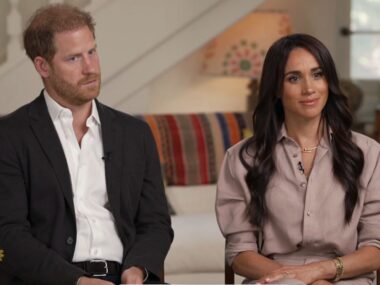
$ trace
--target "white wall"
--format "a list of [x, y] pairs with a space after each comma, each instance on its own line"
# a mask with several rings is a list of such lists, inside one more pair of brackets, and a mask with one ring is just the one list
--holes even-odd
[[[187, 66], [177, 69], [178, 62], [188, 57], [192, 57], [193, 53], [215, 36], [247, 14], [264, 0], [161, 0], [161, 4], [155, 0], [129, 0], [131, 4], [124, 7], [132, 13], [133, 3], [140, 8], [136, 12], [137, 16], [133, 17], [130, 21], [123, 25], [121, 30], [113, 31], [117, 35], [127, 35], [120, 38], [120, 42], [124, 41], [123, 45], [119, 47], [117, 43], [112, 41], [114, 36], [108, 35], [109, 40], [99, 37], [99, 49], [103, 48], [103, 43], [110, 43], [112, 52], [102, 58], [103, 74], [108, 74], [111, 67], [116, 71], [103, 82], [102, 94], [106, 94], [103, 99], [105, 103], [124, 110], [140, 112], [147, 112], [145, 102], [157, 101], [156, 87], [149, 86], [151, 82], [164, 73], [163, 78], [167, 78], [165, 71], [173, 68], [177, 70], [179, 74], [186, 77], [193, 70], [187, 71]], [[110, 21], [104, 18], [99, 26], [105, 27], [97, 31], [100, 33], [110, 30], [106, 26]], [[174, 81], [184, 82], [176, 72], [171, 72], [176, 76], [170, 82]], [[142, 15], [148, 19], [139, 25], [136, 29], [136, 24]], [[133, 59], [129, 63], [122, 65], [120, 62], [129, 58]], [[116, 16], [115, 21], [121, 21], [123, 18], [122, 13]], [[114, 1], [125, 6], [125, 0]], [[173, 99], [178, 93], [170, 92]], [[178, 90], [184, 90], [185, 86], [180, 85]], [[152, 38], [157, 38], [156, 42], [152, 45]], [[125, 102], [128, 109], [120, 105]], [[131, 58], [130, 53], [139, 55]], [[114, 68], [118, 65], [123, 68]], [[156, 8], [151, 4], [155, 3]], [[160, 103], [162, 98], [158, 98]], [[112, 25], [116, 27], [121, 25]]]
[[[227, 78], [206, 76], [200, 72], [202, 61], [202, 50], [199, 50], [172, 68], [168, 70], [131, 98], [120, 103], [117, 108], [124, 111], [132, 113], [204, 112], [211, 111], [245, 111], [246, 98], [249, 92], [247, 88], [248, 80], [239, 78]], [[342, 10], [342, 0], [321, 0], [317, 1], [303, 0], [266, 0], [260, 5], [259, 9], [279, 10], [288, 11], [294, 27], [293, 32], [309, 33], [320, 39], [330, 50], [334, 58], [341, 56], [341, 37], [339, 33], [341, 15], [337, 16]], [[341, 68], [340, 63], [345, 61], [336, 60], [338, 70], [345, 69], [344, 64]]]
[[[174, 79], [178, 90], [183, 91], [185, 87], [183, 78], [188, 77], [189, 72], [195, 75], [198, 72], [187, 71], [185, 66], [176, 67], [177, 63], [205, 44], [213, 37], [245, 15], [264, 0], [95, 0], [91, 0], [92, 6], [96, 8], [91, 10], [97, 23], [97, 41], [101, 58], [103, 84], [101, 92], [102, 101], [107, 104], [127, 111], [126, 105], [139, 112], [147, 112], [149, 102], [153, 107], [148, 110], [153, 112], [164, 98], [156, 97], [156, 90], [161, 90], [160, 95], [165, 92], [174, 98], [176, 94], [181, 94], [174, 90], [165, 91], [166, 86], [172, 82], [170, 74], [165, 73], [161, 76], [162, 72], [172, 67], [176, 70]], [[41, 80], [33, 70], [32, 64], [22, 52], [16, 59], [5, 62], [0, 68], [0, 88], [4, 94], [15, 94], [16, 96], [0, 96], [0, 114], [6, 114], [33, 99], [42, 87]], [[157, 83], [151, 82], [159, 76], [162, 78]], [[166, 110], [173, 111], [171, 107], [165, 106]], [[185, 101], [183, 105], [190, 106]], [[100, 4], [95, 7], [95, 2]], [[127, 100], [132, 95], [136, 96]]]
[[[227, 78], [207, 76], [200, 72], [202, 61], [202, 49], [198, 49], [183, 60], [165, 71], [160, 75], [133, 92], [133, 96], [124, 99], [123, 93], [137, 81], [129, 75], [114, 91], [106, 88], [100, 99], [105, 102], [121, 110], [132, 113], [206, 112], [211, 111], [245, 111], [246, 99], [249, 92], [247, 88], [248, 80], [239, 78]], [[245, 0], [245, 4], [249, 2], [261, 2], [259, 9], [284, 10], [289, 12], [294, 26], [294, 32], [303, 32], [315, 35], [325, 43], [335, 57], [341, 56], [346, 47], [341, 48], [338, 23], [346, 6], [347, 0], [321, 0], [317, 1], [305, 0]], [[20, 65], [25, 74], [17, 79], [22, 78], [23, 85], [6, 78], [2, 80], [10, 84], [8, 89], [2, 88], [4, 94], [17, 94], [17, 96], [0, 96], [0, 113], [6, 113], [34, 98], [37, 93], [30, 94], [30, 90], [39, 90], [40, 83], [31, 64], [29, 62], [26, 68]], [[131, 43], [122, 45], [108, 37], [116, 32], [111, 29], [102, 32], [108, 22], [116, 22], [98, 17], [98, 38], [104, 76], [111, 73], [111, 65], [114, 67], [122, 55], [136, 49], [136, 42], [145, 41], [136, 39]], [[25, 86], [28, 78], [37, 78], [35, 86], [28, 88], [28, 92], [21, 92], [17, 91], [20, 86]], [[127, 8], [119, 9], [133, 13], [130, 7], [140, 7], [142, 4], [141, 0], [128, 0], [131, 4]], [[150, 69], [155, 68], [156, 62], [149, 60], [149, 64], [144, 65], [142, 72], [149, 73]], [[137, 32], [144, 31], [143, 35], [149, 40], [149, 30], [146, 26], [137, 28], [131, 26]], [[200, 42], [199, 37], [189, 33], [185, 43]], [[201, 26], [206, 30], [216, 23], [220, 26], [219, 22], [215, 20]], [[116, 5], [122, 5], [121, 1], [108, 2], [107, 10]], [[337, 61], [338, 69], [343, 71], [346, 60]], [[205, 0], [182, 0], [183, 3], [192, 4], [198, 1], [204, 4]], [[108, 48], [107, 43], [113, 52], [111, 55], [102, 53]], [[156, 22], [147, 20], [145, 23], [153, 28]], [[168, 61], [169, 55], [164, 55], [159, 61]], [[221, 1], [208, 0], [209, 4]], [[177, 3], [177, 0], [170, 0], [166, 2]], [[159, 23], [167, 19], [160, 17]], [[116, 35], [124, 35], [119, 30]], [[184, 9], [191, 12], [195, 9]], [[150, 9], [150, 14], [155, 15]], [[117, 18], [123, 17], [122, 13]], [[234, 1], [235, 7], [238, 3]]]
[[350, 20], [350, 0], [320, 0], [316, 1], [306, 0], [267, 0], [257, 9], [268, 9], [288, 11], [292, 20], [293, 27], [293, 31], [299, 33], [307, 33], [316, 37], [326, 45], [333, 57], [336, 63], [339, 74], [344, 78], [348, 78], [349, 72], [349, 66], [348, 62], [349, 56], [349, 37], [345, 37], [340, 34], [340, 28], [344, 26], [349, 26]]
[[204, 52], [200, 49], [150, 83], [147, 87], [134, 94], [132, 98], [119, 103], [121, 104], [116, 107], [130, 113], [178, 113], [197, 112], [220, 111], [244, 111], [246, 107], [245, 102], [248, 91], [246, 87], [250, 80], [243, 78], [228, 78], [208, 76], [200, 72]]

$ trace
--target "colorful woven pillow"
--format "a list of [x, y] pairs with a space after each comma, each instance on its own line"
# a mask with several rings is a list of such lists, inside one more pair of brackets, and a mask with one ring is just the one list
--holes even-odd
[[243, 139], [243, 130], [247, 128], [246, 118], [244, 113], [199, 113], [197, 114], [155, 115], [149, 115], [137, 116], [147, 122], [151, 128], [156, 141], [165, 178], [167, 185], [191, 185], [216, 183], [218, 172], [226, 150], [231, 146]]

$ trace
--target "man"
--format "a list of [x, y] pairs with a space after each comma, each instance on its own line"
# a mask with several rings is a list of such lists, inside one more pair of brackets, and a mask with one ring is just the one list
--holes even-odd
[[0, 251], [0, 284], [99, 285], [126, 283], [159, 282], [158, 278], [173, 237], [161, 176], [159, 162], [153, 138], [148, 126], [141, 121], [103, 105], [96, 100], [100, 89], [100, 67], [95, 40], [93, 19], [89, 14], [71, 6], [59, 4], [47, 6], [37, 11], [24, 33], [24, 43], [26, 51], [42, 79], [45, 88], [35, 100], [0, 120]]

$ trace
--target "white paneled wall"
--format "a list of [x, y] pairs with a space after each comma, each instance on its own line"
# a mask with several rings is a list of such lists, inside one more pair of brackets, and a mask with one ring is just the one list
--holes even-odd
[[[242, 111], [246, 108], [246, 98], [249, 92], [247, 88], [248, 80], [240, 78], [210, 77], [199, 72], [202, 62], [202, 51], [199, 49], [163, 73], [143, 88], [118, 104], [118, 108], [125, 111], [135, 113], [159, 113], [182, 112], [225, 111], [229, 110]], [[330, 50], [336, 61], [338, 70], [342, 73], [347, 72], [347, 60], [344, 56], [347, 50], [346, 39], [342, 39], [339, 34], [341, 19], [349, 15], [342, 15], [346, 6], [346, 0], [326, 0], [316, 1], [294, 0], [267, 0], [262, 2], [256, 8], [263, 10], [279, 10], [288, 12], [294, 27], [293, 31], [312, 34], [322, 40]]]
[[[166, 71], [191, 54], [219, 33], [255, 8], [263, 0], [91, 0], [91, 9], [97, 23], [97, 40], [101, 57], [103, 85], [101, 98], [106, 103], [119, 109], [131, 96], [137, 99], [134, 95], [144, 90], [152, 90], [150, 83]], [[8, 113], [24, 103], [33, 99], [41, 89], [42, 85], [30, 62], [23, 53], [16, 52], [11, 60], [0, 66], [0, 88], [4, 94], [12, 94], [12, 96], [0, 96], [0, 114]], [[13, 8], [19, 8], [18, 0], [8, 0], [13, 2]], [[149, 100], [156, 96], [152, 93], [148, 94]], [[15, 25], [17, 29], [19, 34], [19, 26]]]
[[[150, 89], [150, 83], [169, 69], [175, 66], [185, 58], [195, 52], [215, 36], [255, 8], [262, 0], [182, 0], [155, 0], [156, 7], [152, 7], [152, 0], [130, 0], [136, 7], [130, 10], [133, 20], [138, 21], [133, 14], [144, 15], [144, 22], [139, 26], [133, 25], [133, 21], [128, 24], [129, 36], [123, 47], [113, 47], [116, 53], [106, 55], [103, 59], [103, 67], [105, 72], [112, 75], [104, 81], [103, 96], [103, 101], [118, 108], [133, 97], [142, 90]], [[109, 68], [114, 68], [120, 59], [120, 54], [127, 54], [132, 53], [138, 56], [131, 57], [130, 61], [115, 72], [111, 72]], [[115, 1], [115, 5], [125, 5], [127, 1]], [[99, 39], [102, 44], [110, 43], [110, 40]], [[150, 99], [154, 100], [155, 94], [150, 94]], [[170, 3], [169, 7], [165, 7], [164, 3]], [[116, 34], [126, 34], [117, 30]], [[116, 24], [112, 26], [116, 28], [120, 26]], [[182, 74], [190, 75], [189, 71]], [[116, 18], [118, 22], [122, 16]], [[174, 92], [171, 96], [177, 96]]]
[[[247, 79], [210, 77], [199, 72], [202, 61], [202, 46], [219, 33], [243, 16], [256, 8], [288, 11], [292, 20], [295, 32], [303, 32], [313, 34], [319, 38], [328, 46], [336, 60], [339, 72], [343, 74], [347, 72], [346, 41], [339, 36], [339, 29], [347, 11], [344, 0], [327, 0], [315, 1], [293, 0], [141, 0], [82, 0], [82, 3], [93, 5], [89, 9], [93, 14], [97, 23], [97, 40], [101, 57], [103, 84], [100, 100], [121, 110], [133, 113], [158, 113], [201, 111], [244, 111], [247, 93]], [[35, 97], [42, 86], [31, 63], [23, 55], [9, 67], [0, 66], [0, 114], [7, 113]], [[19, 1], [20, 11], [24, 14], [22, 6], [30, 2]], [[48, 0], [37, 0], [43, 2]]]
[[225, 111], [245, 111], [246, 107], [246, 99], [249, 92], [247, 85], [249, 81], [247, 78], [210, 76], [205, 75], [200, 72], [202, 63], [203, 55], [202, 48], [195, 52], [165, 72], [141, 90], [119, 104], [118, 108], [130, 113], [183, 113], [196, 112]]

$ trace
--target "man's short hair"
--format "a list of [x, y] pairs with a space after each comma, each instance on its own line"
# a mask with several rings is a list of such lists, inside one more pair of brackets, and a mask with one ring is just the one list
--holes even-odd
[[54, 45], [54, 37], [56, 33], [75, 30], [82, 27], [86, 26], [90, 29], [95, 39], [95, 23], [90, 13], [81, 10], [73, 6], [65, 4], [54, 4], [45, 6], [37, 10], [30, 20], [29, 24], [23, 34], [24, 47], [29, 58], [33, 61], [35, 57], [40, 56], [50, 62], [56, 53], [56, 48]]

